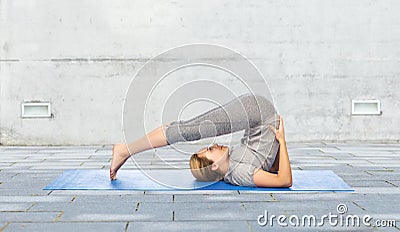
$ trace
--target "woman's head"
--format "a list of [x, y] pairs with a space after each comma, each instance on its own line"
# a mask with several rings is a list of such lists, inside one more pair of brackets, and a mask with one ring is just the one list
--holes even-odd
[[197, 180], [202, 181], [218, 181], [224, 178], [226, 172], [225, 172], [220, 168], [220, 164], [227, 160], [222, 159], [228, 152], [228, 147], [219, 145], [215, 143], [213, 146], [204, 148], [200, 150], [196, 153], [191, 156], [190, 161], [190, 168], [193, 175]]

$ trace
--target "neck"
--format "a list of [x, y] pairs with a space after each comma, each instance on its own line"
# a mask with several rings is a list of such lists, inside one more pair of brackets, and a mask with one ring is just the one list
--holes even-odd
[[229, 166], [229, 149], [227, 146], [225, 153], [221, 159], [220, 163], [219, 164], [219, 168], [223, 174], [226, 174], [228, 172]]

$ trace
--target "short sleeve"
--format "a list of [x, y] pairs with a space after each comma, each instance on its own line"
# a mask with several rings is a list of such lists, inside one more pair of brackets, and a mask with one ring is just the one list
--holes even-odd
[[253, 165], [244, 163], [240, 163], [236, 162], [235, 165], [231, 165], [232, 169], [230, 168], [224, 178], [224, 181], [233, 185], [244, 186], [250, 186], [254, 187], [256, 186], [254, 182], [253, 177], [254, 171], [257, 167]]

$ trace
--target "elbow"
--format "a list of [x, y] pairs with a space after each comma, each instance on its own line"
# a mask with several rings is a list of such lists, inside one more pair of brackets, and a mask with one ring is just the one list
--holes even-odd
[[292, 174], [290, 173], [288, 182], [287, 183], [288, 186], [286, 187], [291, 187], [293, 183], [292, 180]]
[[279, 183], [280, 187], [291, 187], [292, 185], [292, 177], [291, 172], [290, 174], [285, 176], [281, 176], [280, 181], [279, 180], [280, 184]]
[[286, 180], [284, 182], [283, 180], [282, 187], [291, 187], [292, 185], [292, 178], [291, 177]]
[[280, 187], [285, 188], [291, 187], [292, 186], [292, 182], [290, 181], [286, 181], [288, 182], [283, 182]]
[[286, 187], [291, 187], [292, 185], [292, 180], [290, 178], [290, 182], [289, 180]]
[[291, 187], [292, 185], [292, 181], [290, 181], [292, 180], [288, 181], [284, 183], [283, 183], [282, 187]]

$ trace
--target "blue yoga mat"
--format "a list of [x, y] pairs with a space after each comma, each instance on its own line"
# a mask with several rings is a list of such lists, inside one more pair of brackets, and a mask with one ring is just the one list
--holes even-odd
[[293, 185], [289, 188], [265, 188], [237, 186], [226, 183], [222, 181], [214, 182], [200, 182], [195, 180], [189, 170], [120, 170], [118, 173], [118, 179], [114, 181], [109, 180], [109, 170], [67, 170], [46, 187], [43, 190], [164, 190], [169, 190], [173, 191], [182, 190], [233, 190], [272, 191], [355, 191], [331, 170], [293, 170]]

